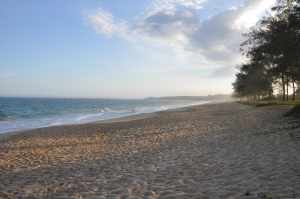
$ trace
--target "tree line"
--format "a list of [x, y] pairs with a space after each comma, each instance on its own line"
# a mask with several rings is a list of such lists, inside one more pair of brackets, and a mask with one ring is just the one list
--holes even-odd
[[296, 99], [297, 95], [300, 91], [300, 0], [279, 0], [276, 5], [269, 14], [259, 21], [256, 26], [247, 33], [243, 34], [247, 37], [241, 45], [241, 53], [246, 56], [247, 61], [239, 66], [239, 71], [236, 75], [236, 79], [233, 85], [235, 96], [249, 100], [257, 100], [271, 98], [278, 96], [283, 100]]

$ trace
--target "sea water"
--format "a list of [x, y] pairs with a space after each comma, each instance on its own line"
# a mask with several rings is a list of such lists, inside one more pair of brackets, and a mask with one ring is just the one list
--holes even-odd
[[148, 113], [177, 108], [182, 107], [207, 103], [207, 101], [196, 99], [157, 98], [137, 99], [70, 99], [36, 98], [6, 98], [0, 97], [0, 133], [45, 127], [58, 125], [87, 123], [96, 121], [124, 117], [144, 113]]

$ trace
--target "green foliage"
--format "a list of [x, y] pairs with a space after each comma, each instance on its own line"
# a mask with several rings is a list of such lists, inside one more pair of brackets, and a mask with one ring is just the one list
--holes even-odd
[[289, 93], [289, 89], [292, 84], [293, 94], [293, 100], [296, 96], [297, 84], [300, 80], [300, 4], [299, 0], [282, 0], [273, 8], [274, 14], [263, 18], [256, 27], [246, 34], [247, 40], [241, 44], [241, 52], [249, 58], [249, 62], [240, 66], [240, 71], [236, 76], [236, 80], [233, 84], [235, 95], [239, 97], [244, 97], [257, 99], [265, 98], [266, 96], [270, 96], [273, 90], [272, 85], [276, 82], [281, 81], [283, 98], [284, 100], [288, 99]]
[[237, 96], [242, 97], [250, 95], [253, 96], [259, 95], [260, 96], [268, 96], [271, 92], [272, 94], [272, 82], [270, 76], [265, 73], [267, 72], [265, 69], [263, 65], [254, 63], [250, 63], [252, 64], [245, 64], [241, 66], [241, 72], [236, 75], [236, 81], [233, 85]]

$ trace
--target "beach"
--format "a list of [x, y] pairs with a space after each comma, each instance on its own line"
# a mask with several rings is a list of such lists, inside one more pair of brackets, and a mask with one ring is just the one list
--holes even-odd
[[288, 106], [275, 106], [257, 107], [231, 102], [229, 103], [208, 104], [145, 114], [124, 118], [78, 125], [55, 126], [1, 135], [0, 140], [0, 198], [61, 198], [87, 199], [106, 198], [208, 198], [300, 198], [300, 118], [283, 117], [292, 108]]

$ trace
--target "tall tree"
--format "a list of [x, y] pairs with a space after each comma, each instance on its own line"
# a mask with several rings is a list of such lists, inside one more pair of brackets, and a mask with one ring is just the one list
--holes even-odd
[[[259, 22], [258, 26], [254, 28], [248, 33], [245, 35], [249, 38], [242, 44], [242, 52], [250, 59], [249, 64], [247, 64], [247, 68], [252, 68], [248, 72], [242, 71], [246, 68], [241, 67], [241, 74], [244, 74], [243, 79], [248, 79], [253, 76], [260, 77], [261, 84], [251, 82], [252, 86], [244, 86], [244, 88], [248, 88], [248, 91], [253, 90], [257, 92], [261, 89], [270, 90], [269, 85], [270, 80], [274, 82], [280, 79], [282, 87], [282, 94], [283, 100], [288, 100], [290, 84], [292, 85], [293, 93], [293, 99], [295, 99], [296, 87], [296, 83], [300, 81], [300, 4], [299, 0], [279, 0], [277, 5], [273, 9], [274, 13], [264, 18]], [[236, 84], [240, 81], [237, 76]], [[257, 89], [251, 88], [253, 86]], [[234, 87], [235, 90], [238, 87]]]

